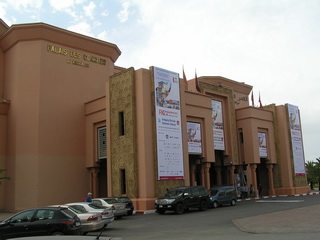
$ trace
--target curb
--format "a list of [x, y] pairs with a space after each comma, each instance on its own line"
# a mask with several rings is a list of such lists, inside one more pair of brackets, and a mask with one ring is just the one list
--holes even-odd
[[239, 199], [237, 200], [238, 202], [245, 201], [255, 200], [264, 199], [279, 197], [287, 197], [302, 196], [315, 195], [319, 195], [320, 193], [320, 192], [311, 192], [307, 193], [301, 194], [283, 195], [277, 195], [267, 196], [263, 196], [260, 198], [261, 197], [251, 198]]

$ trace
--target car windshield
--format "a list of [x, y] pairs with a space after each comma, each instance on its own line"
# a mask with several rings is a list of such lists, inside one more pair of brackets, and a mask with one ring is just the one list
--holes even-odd
[[78, 214], [84, 213], [88, 213], [89, 212], [85, 210], [85, 209], [75, 205], [71, 206], [68, 207], [73, 211]]
[[215, 195], [219, 192], [218, 191], [217, 189], [211, 189], [210, 191], [210, 195], [214, 196]]
[[91, 203], [87, 205], [94, 209], [105, 209], [105, 207], [98, 205], [94, 203]]
[[166, 195], [167, 196], [169, 197], [174, 196], [179, 196], [183, 194], [183, 191], [181, 190], [171, 190], [167, 192]]
[[120, 201], [116, 199], [112, 198], [108, 198], [106, 199], [102, 199], [105, 201], [110, 204], [119, 203]]
[[62, 209], [61, 208], [61, 212], [67, 216], [71, 218], [74, 218], [76, 216], [75, 213], [74, 213], [68, 209], [66, 208]]

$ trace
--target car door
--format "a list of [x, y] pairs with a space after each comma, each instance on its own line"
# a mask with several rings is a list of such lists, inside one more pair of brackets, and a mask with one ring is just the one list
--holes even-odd
[[6, 222], [5, 226], [1, 227], [1, 232], [5, 238], [13, 238], [25, 236], [31, 236], [31, 232], [29, 231], [29, 227], [33, 216], [35, 212], [35, 210], [29, 210], [21, 212], [15, 215]]
[[50, 230], [53, 226], [54, 222], [53, 221], [54, 211], [49, 209], [39, 209], [35, 214], [31, 221], [29, 225], [29, 230], [31, 235], [34, 236], [47, 235]]
[[200, 193], [198, 188], [194, 187], [193, 189], [192, 187], [192, 197], [193, 195], [192, 200], [192, 206], [197, 207], [199, 206], [200, 202]]

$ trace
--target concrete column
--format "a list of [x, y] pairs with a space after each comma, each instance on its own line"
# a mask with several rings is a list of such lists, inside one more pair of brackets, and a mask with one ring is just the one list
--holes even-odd
[[255, 164], [250, 164], [251, 174], [251, 181], [254, 187], [254, 189], [256, 197], [258, 196], [258, 189], [257, 182], [256, 171], [257, 165]]
[[203, 163], [202, 166], [204, 176], [203, 177], [204, 181], [203, 184], [206, 188], [207, 189], [211, 188], [210, 187], [210, 168], [211, 164], [209, 163]]
[[268, 171], [269, 187], [269, 195], [275, 195], [274, 183], [273, 176], [273, 164], [267, 164]]
[[90, 171], [90, 192], [92, 193], [92, 197], [98, 197], [99, 188], [98, 183], [98, 177], [99, 169], [97, 168], [91, 168]]
[[234, 185], [234, 179], [235, 181], [234, 174], [235, 167], [236, 166], [232, 165], [228, 167], [229, 173], [229, 185]]

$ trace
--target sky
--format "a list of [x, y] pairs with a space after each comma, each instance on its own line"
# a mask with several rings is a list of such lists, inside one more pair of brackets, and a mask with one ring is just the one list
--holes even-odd
[[0, 0], [0, 17], [8, 25], [41, 22], [116, 44], [122, 53], [115, 65], [123, 67], [147, 68], [155, 66], [177, 72], [182, 76], [182, 67], [188, 79], [193, 79], [196, 71], [198, 76], [220, 76], [253, 86], [253, 93], [256, 104], [260, 94], [262, 105], [270, 104], [283, 105], [287, 103], [298, 106], [300, 111], [306, 161], [314, 161], [320, 157], [320, 144], [318, 134], [320, 135], [320, 69], [319, 65], [320, 49], [320, 0], [46, 0]]

